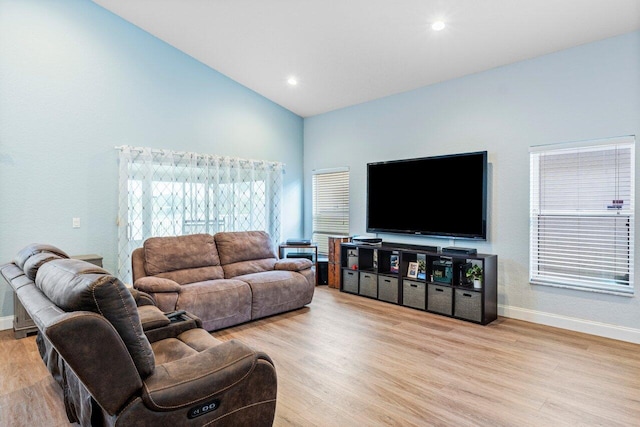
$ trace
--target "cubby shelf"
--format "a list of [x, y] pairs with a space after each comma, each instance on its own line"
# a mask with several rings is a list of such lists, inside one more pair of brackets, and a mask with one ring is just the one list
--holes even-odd
[[[497, 319], [497, 255], [485, 254], [455, 254], [443, 253], [432, 247], [427, 247], [389, 243], [370, 245], [351, 243], [341, 243], [341, 267], [342, 271], [340, 287], [341, 291], [425, 311], [485, 325]], [[480, 288], [474, 287], [473, 282], [466, 277], [466, 271], [474, 265], [481, 266], [483, 274]], [[417, 263], [420, 267], [415, 277], [407, 277], [411, 263]]]

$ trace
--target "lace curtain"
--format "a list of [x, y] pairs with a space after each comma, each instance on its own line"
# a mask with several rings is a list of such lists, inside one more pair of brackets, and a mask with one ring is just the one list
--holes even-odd
[[142, 245], [146, 238], [160, 236], [169, 236], [226, 231], [264, 230], [269, 233], [275, 246], [281, 239], [281, 208], [283, 163], [260, 161], [138, 147], [123, 146], [117, 148], [119, 152], [118, 270], [118, 276], [125, 282], [131, 283], [131, 252]]

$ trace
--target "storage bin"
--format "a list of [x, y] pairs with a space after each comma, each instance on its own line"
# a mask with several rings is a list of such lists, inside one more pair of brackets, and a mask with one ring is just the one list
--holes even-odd
[[377, 298], [377, 275], [372, 273], [364, 272], [360, 272], [359, 294], [365, 296]]
[[429, 284], [427, 292], [427, 310], [430, 311], [442, 314], [451, 315], [453, 314], [453, 295], [452, 288], [433, 284]]
[[420, 309], [425, 310], [426, 306], [426, 284], [422, 282], [419, 282], [411, 280], [403, 280], [403, 305], [406, 306]]
[[358, 292], [358, 272], [349, 270], [343, 270], [343, 291], [352, 293], [357, 294]]
[[460, 318], [477, 322], [481, 322], [482, 318], [482, 296], [481, 292], [477, 292], [461, 289], [455, 289], [454, 316]]
[[394, 303], [398, 304], [398, 280], [397, 278], [382, 276], [378, 276], [378, 299], [385, 301]]

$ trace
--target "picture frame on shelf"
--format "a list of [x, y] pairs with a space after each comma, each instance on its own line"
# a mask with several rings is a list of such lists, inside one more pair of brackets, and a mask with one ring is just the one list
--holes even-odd
[[399, 255], [393, 254], [391, 255], [390, 256], [390, 272], [393, 273], [398, 273], [399, 271]]
[[409, 262], [408, 266], [407, 277], [412, 278], [417, 278], [418, 274], [418, 263], [416, 262]]

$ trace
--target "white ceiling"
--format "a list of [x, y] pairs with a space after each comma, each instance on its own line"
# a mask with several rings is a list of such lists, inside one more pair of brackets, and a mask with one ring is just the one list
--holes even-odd
[[[234, 80], [299, 115], [307, 117], [386, 96], [640, 29], [640, 0], [127, 0], [92, 0], [98, 4]], [[442, 19], [448, 26], [440, 32], [431, 31], [431, 23]], [[298, 86], [287, 85], [287, 78], [294, 75], [299, 81]]]

